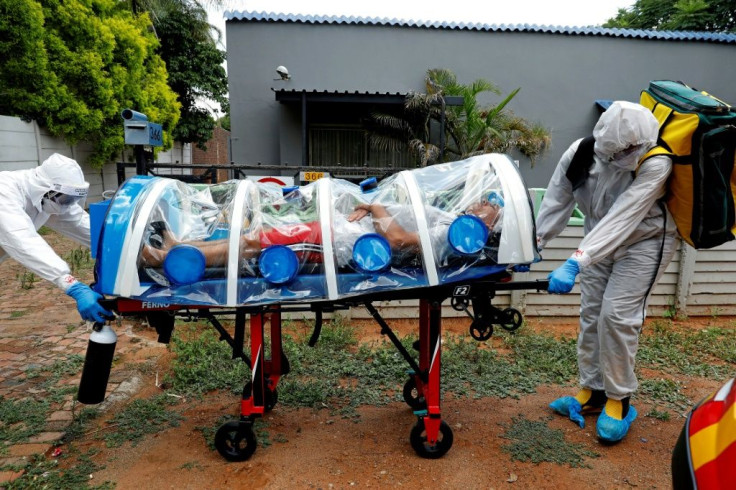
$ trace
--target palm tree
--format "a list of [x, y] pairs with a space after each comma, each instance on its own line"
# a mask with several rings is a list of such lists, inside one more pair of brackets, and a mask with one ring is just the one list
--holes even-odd
[[[426, 93], [411, 93], [407, 96], [402, 116], [374, 114], [373, 119], [375, 127], [369, 130], [369, 141], [373, 147], [384, 150], [398, 149], [402, 144], [408, 145], [409, 151], [417, 157], [420, 166], [442, 161], [457, 160], [484, 153], [495, 152], [503, 153], [516, 149], [534, 164], [536, 158], [543, 153], [550, 141], [549, 132], [539, 124], [533, 124], [515, 115], [505, 107], [520, 92], [518, 87], [495, 106], [481, 107], [477, 99], [481, 93], [490, 92], [500, 95], [501, 91], [492, 82], [482, 79], [476, 80], [469, 85], [459, 83], [455, 74], [448, 69], [429, 69], [425, 78]], [[430, 133], [432, 123], [441, 121], [444, 113], [444, 132], [447, 142], [443, 155], [438, 146], [431, 142]], [[463, 100], [462, 106], [443, 106], [445, 96], [460, 96]]]
[[206, 9], [207, 5], [221, 5], [224, 0], [209, 0], [205, 1], [197, 0], [128, 0], [131, 9], [134, 14], [148, 13], [151, 20], [154, 31], [163, 18], [173, 12], [186, 12], [190, 18], [190, 22], [188, 32], [195, 39], [199, 41], [211, 40], [217, 43], [221, 41], [222, 35], [221, 31], [213, 25], [209, 24]]

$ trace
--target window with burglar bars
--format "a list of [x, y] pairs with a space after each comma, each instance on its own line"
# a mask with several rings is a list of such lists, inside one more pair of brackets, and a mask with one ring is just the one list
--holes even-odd
[[409, 154], [407, 145], [402, 144], [400, 151], [377, 150], [369, 147], [367, 133], [359, 127], [352, 128], [323, 126], [314, 125], [309, 130], [309, 164], [317, 166], [341, 165], [346, 166], [359, 166], [409, 168], [414, 168], [415, 164]]

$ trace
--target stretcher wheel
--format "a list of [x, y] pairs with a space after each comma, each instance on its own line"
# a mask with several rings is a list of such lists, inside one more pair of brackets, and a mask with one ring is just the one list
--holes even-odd
[[502, 318], [501, 327], [508, 331], [515, 331], [521, 326], [523, 322], [523, 318], [521, 313], [517, 310], [513, 308], [507, 308], [502, 311]]
[[451, 447], [453, 443], [453, 434], [451, 429], [447, 423], [443, 421], [440, 424], [438, 439], [435, 444], [428, 444], [424, 421], [423, 419], [419, 419], [413, 428], [410, 435], [410, 441], [413, 448], [418, 455], [424, 458], [431, 459], [437, 459], [443, 456]]
[[[274, 409], [278, 402], [278, 393], [276, 389], [271, 389], [268, 387], [264, 387], [264, 411], [270, 411]], [[242, 399], [249, 399], [252, 395], [252, 381], [245, 384], [243, 391]]]
[[424, 397], [420, 394], [416, 384], [416, 380], [412, 376], [405, 384], [403, 390], [403, 397], [408, 406], [413, 410], [420, 410], [426, 408], [426, 401]]
[[451, 307], [456, 311], [466, 311], [470, 303], [468, 298], [462, 297], [457, 297], [453, 296], [451, 299]]
[[485, 321], [480, 321], [476, 320], [471, 323], [470, 329], [470, 334], [475, 340], [480, 341], [484, 341], [489, 339], [493, 334], [493, 326], [490, 324], [485, 324]]
[[216, 433], [214, 442], [217, 450], [227, 461], [244, 461], [250, 458], [255, 451], [257, 446], [257, 441], [251, 423], [236, 421], [230, 421], [221, 426]]

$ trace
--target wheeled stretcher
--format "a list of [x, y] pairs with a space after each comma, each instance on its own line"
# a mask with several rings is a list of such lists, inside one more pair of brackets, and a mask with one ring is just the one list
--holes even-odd
[[[407, 362], [412, 372], [404, 388], [404, 398], [419, 418], [410, 435], [413, 448], [423, 457], [438, 458], [452, 446], [452, 430], [442, 421], [440, 408], [441, 304], [447, 300], [473, 318], [470, 335], [481, 341], [490, 337], [496, 324], [513, 331], [522, 324], [521, 313], [511, 308], [500, 310], [490, 304], [497, 291], [517, 289], [546, 290], [546, 281], [511, 282], [510, 267], [539, 261], [531, 201], [517, 168], [506, 155], [488, 154], [461, 161], [401, 172], [378, 183], [369, 179], [359, 186], [343, 180], [323, 179], [304, 187], [284, 189], [243, 180], [208, 186], [192, 186], [170, 179], [137, 176], [126, 181], [111, 200], [92, 210], [93, 252], [97, 257], [95, 290], [114, 299], [109, 306], [120, 314], [145, 313], [163, 341], [168, 341], [176, 314], [207, 319], [253, 371], [244, 388], [240, 420], [223, 425], [216, 435], [215, 446], [227, 460], [247, 460], [257, 448], [252, 421], [276, 405], [278, 380], [290, 370], [281, 346], [281, 316], [284, 312], [313, 311], [317, 319], [311, 344], [317, 341], [323, 313], [364, 305]], [[405, 299], [420, 299], [418, 361], [404, 348], [373, 303]], [[231, 335], [216, 318], [224, 313], [235, 314], [235, 329]], [[265, 358], [264, 341], [267, 323], [270, 331], [270, 358]], [[250, 326], [250, 356], [244, 350], [246, 323]]]

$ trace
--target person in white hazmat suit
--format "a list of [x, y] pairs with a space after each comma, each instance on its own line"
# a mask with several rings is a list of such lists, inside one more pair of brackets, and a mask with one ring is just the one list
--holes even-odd
[[71, 275], [69, 265], [58, 256], [37, 231], [43, 224], [85, 246], [90, 247], [90, 233], [89, 214], [82, 208], [90, 186], [76, 160], [54, 153], [38, 167], [30, 169], [0, 172], [0, 262], [9, 257], [15, 260], [42, 278], [51, 282], [63, 290], [76, 301], [78, 311], [84, 320], [101, 322], [114, 315], [99, 305], [98, 301], [102, 296]]
[[576, 395], [556, 399], [549, 407], [584, 427], [583, 414], [602, 410], [596, 425], [597, 436], [604, 442], [617, 442], [624, 438], [638, 412], [629, 402], [638, 385], [634, 370], [639, 335], [645, 316], [646, 301], [651, 290], [671, 260], [676, 247], [676, 227], [672, 217], [662, 201], [672, 166], [671, 158], [664, 156], [648, 157], [639, 167], [639, 159], [657, 143], [659, 125], [652, 113], [641, 105], [617, 100], [601, 116], [594, 128], [594, 161], [583, 181], [575, 188], [566, 173], [581, 140], [574, 142], [562, 156], [548, 186], [537, 219], [537, 230], [540, 249], [564, 229], [576, 203], [584, 214], [584, 237], [575, 253], [549, 275], [549, 293], [562, 294], [572, 291], [576, 277], [580, 273], [581, 304], [580, 327], [577, 348], [580, 389]]

